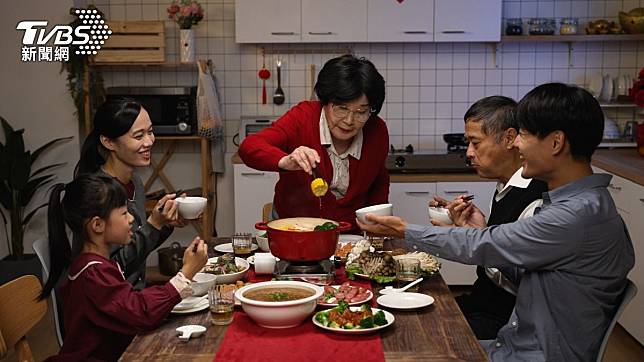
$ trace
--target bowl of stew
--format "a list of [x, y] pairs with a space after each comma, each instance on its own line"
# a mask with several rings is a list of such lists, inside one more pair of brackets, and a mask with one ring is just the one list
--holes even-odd
[[323, 294], [323, 288], [312, 284], [296, 281], [269, 281], [248, 285], [235, 292], [235, 298], [239, 300], [243, 309], [258, 325], [268, 328], [289, 328], [297, 326], [314, 312], [318, 298]]

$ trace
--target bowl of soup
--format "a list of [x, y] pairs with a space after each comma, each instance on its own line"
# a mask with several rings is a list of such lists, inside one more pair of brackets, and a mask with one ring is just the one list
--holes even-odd
[[267, 281], [248, 285], [235, 292], [235, 298], [239, 300], [243, 309], [258, 325], [268, 328], [289, 328], [297, 326], [305, 320], [314, 312], [318, 298], [323, 294], [323, 288], [312, 284], [296, 281]]

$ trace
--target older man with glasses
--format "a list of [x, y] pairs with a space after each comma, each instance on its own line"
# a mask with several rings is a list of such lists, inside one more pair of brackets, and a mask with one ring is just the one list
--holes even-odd
[[[239, 147], [239, 154], [246, 165], [259, 170], [280, 172], [280, 178], [275, 188], [272, 219], [303, 216], [321, 217], [350, 223], [355, 226], [355, 210], [365, 206], [388, 202], [389, 178], [385, 165], [389, 141], [386, 125], [378, 115], [385, 98], [385, 80], [369, 60], [348, 55], [328, 60], [319, 73], [315, 89], [319, 101], [305, 101], [296, 105], [269, 127], [258, 133], [247, 137]], [[330, 190], [318, 200], [309, 187], [314, 175], [326, 181]]]

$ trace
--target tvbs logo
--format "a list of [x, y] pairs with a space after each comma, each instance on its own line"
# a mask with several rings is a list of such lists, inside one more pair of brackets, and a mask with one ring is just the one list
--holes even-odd
[[[76, 9], [75, 14], [82, 20], [82, 25], [74, 27], [67, 25], [57, 25], [48, 32], [46, 28], [49, 22], [45, 21], [21, 21], [15, 29], [24, 31], [22, 42], [22, 61], [28, 61], [43, 60], [47, 61], [58, 60], [68, 60], [69, 56], [69, 45], [78, 46], [74, 53], [77, 55], [96, 55], [98, 51], [112, 33], [108, 26], [96, 9]], [[53, 41], [55, 48], [55, 55], [61, 55], [55, 58], [65, 58], [63, 59], [50, 59], [46, 53], [52, 53], [52, 46], [45, 46]]]

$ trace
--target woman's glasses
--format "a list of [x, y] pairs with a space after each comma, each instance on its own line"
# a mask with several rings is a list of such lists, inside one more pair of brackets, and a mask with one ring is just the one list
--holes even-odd
[[347, 107], [342, 105], [338, 105], [332, 104], [332, 108], [333, 114], [336, 118], [343, 119], [348, 117], [352, 115], [355, 121], [363, 123], [367, 121], [374, 110], [368, 109], [360, 109], [351, 110]]

